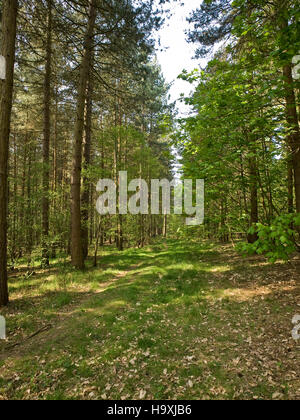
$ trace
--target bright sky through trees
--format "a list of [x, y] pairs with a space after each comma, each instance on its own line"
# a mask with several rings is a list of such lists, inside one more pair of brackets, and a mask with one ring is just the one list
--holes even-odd
[[[178, 79], [178, 75], [185, 69], [189, 71], [200, 65], [204, 67], [206, 60], [193, 59], [195, 50], [195, 46], [187, 42], [185, 31], [188, 29], [189, 25], [186, 19], [192, 11], [199, 7], [200, 0], [187, 0], [183, 7], [180, 2], [171, 4], [172, 16], [166, 23], [159, 33], [161, 44], [161, 50], [157, 52], [158, 60], [162, 68], [163, 73], [168, 83], [174, 82], [170, 91], [172, 101], [178, 100], [183, 92], [187, 97], [191, 90], [191, 85], [184, 81]], [[182, 115], [189, 111], [189, 107], [177, 101], [177, 106]]]

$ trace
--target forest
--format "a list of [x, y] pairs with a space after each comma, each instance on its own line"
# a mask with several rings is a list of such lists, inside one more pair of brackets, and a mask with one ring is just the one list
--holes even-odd
[[[0, 0], [0, 400], [99, 400], [103, 401], [164, 400], [300, 400], [300, 391], [300, 71], [300, 6], [298, 0], [200, 0], [191, 8], [190, 1], [164, 0]], [[180, 36], [194, 52], [190, 70], [174, 40], [174, 61], [182, 68], [177, 81], [170, 81], [159, 59], [165, 53], [162, 34], [175, 15], [185, 22], [186, 30]], [[125, 188], [120, 175], [126, 173], [125, 189], [136, 210], [128, 212], [127, 203], [115, 198], [115, 211], [99, 211], [99, 193], [108, 193], [99, 180], [112, 181], [117, 198]], [[196, 211], [199, 197], [203, 199], [204, 222], [187, 223], [190, 207]], [[178, 211], [176, 189], [177, 185], [188, 204]], [[187, 87], [186, 93], [171, 95], [179, 81]], [[143, 185], [153, 186], [153, 179], [161, 181], [156, 195]], [[195, 407], [185, 404], [183, 414], [190, 415]], [[186, 180], [192, 180], [191, 199]], [[138, 180], [132, 188], [126, 185], [130, 180]]]

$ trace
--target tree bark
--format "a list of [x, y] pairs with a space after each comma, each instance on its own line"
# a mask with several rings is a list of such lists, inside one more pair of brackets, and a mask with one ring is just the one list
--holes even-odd
[[47, 18], [47, 30], [46, 53], [45, 73], [44, 84], [44, 122], [43, 145], [43, 189], [42, 212], [42, 231], [43, 239], [42, 243], [43, 255], [43, 264], [47, 266], [49, 265], [49, 211], [50, 206], [49, 201], [49, 189], [50, 185], [49, 180], [49, 164], [50, 142], [50, 131], [51, 129], [50, 124], [51, 88], [51, 72], [52, 50], [52, 0], [47, 0], [48, 15]]
[[294, 174], [294, 181], [296, 200], [296, 209], [299, 214], [300, 212], [300, 133], [295, 93], [293, 86], [292, 66], [289, 64], [284, 66], [283, 72], [285, 87], [286, 115], [288, 126], [291, 131], [288, 136], [287, 141], [292, 153], [292, 162]]
[[164, 215], [163, 218], [163, 237], [166, 238], [167, 238], [167, 223], [168, 219], [167, 215]]
[[290, 214], [294, 213], [294, 179], [293, 168], [293, 164], [289, 159], [288, 164], [288, 208], [289, 214]]
[[90, 70], [93, 44], [93, 36], [96, 18], [96, 0], [91, 0], [90, 3], [89, 15], [84, 45], [84, 55], [81, 63], [78, 93], [74, 139], [74, 144], [73, 167], [71, 185], [71, 247], [72, 265], [79, 269], [84, 269], [84, 259], [81, 234], [81, 183], [82, 161], [82, 149], [84, 125], [84, 115], [87, 84]]
[[[93, 107], [92, 94], [93, 90], [92, 75], [90, 71], [87, 90], [86, 113], [85, 135], [84, 154], [84, 168], [87, 169], [91, 162], [91, 143], [92, 121], [92, 105]], [[90, 194], [91, 188], [88, 177], [84, 176], [83, 183], [83, 189], [81, 201], [82, 205], [82, 219], [83, 223], [82, 228], [83, 258], [86, 259], [88, 255], [89, 245], [89, 227], [88, 229], [89, 214]]]
[[2, 34], [0, 46], [0, 54], [6, 58], [6, 80], [0, 80], [0, 307], [8, 304], [7, 263], [7, 216], [8, 184], [8, 159], [11, 115], [13, 88], [15, 52], [16, 28], [16, 23], [18, 3], [17, 0], [3, 0], [2, 27]]
[[[249, 160], [250, 180], [250, 203], [251, 207], [250, 216], [250, 226], [257, 224], [259, 220], [258, 207], [258, 176], [257, 159], [254, 154]], [[258, 237], [257, 233], [248, 235], [248, 242], [253, 243], [257, 241]]]

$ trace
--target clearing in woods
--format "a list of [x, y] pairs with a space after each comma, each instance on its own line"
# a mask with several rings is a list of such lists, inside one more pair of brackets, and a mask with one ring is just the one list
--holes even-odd
[[299, 285], [300, 260], [296, 259], [290, 264], [277, 263], [273, 266], [260, 257], [242, 259], [231, 247], [197, 242], [179, 243], [171, 240], [164, 243], [157, 243], [144, 249], [130, 249], [121, 254], [111, 250], [103, 252], [98, 269], [89, 268], [79, 273], [60, 262], [54, 262], [53, 268], [47, 271], [36, 270], [30, 277], [21, 270], [10, 278], [11, 304], [1, 312], [7, 319], [8, 341], [0, 343], [0, 399], [246, 399], [300, 399], [299, 354], [300, 343], [292, 339], [292, 317], [300, 312]]

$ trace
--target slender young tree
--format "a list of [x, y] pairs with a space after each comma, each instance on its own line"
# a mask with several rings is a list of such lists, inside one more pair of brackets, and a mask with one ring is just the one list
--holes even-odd
[[50, 185], [49, 176], [49, 163], [50, 141], [50, 122], [51, 114], [50, 116], [51, 96], [51, 72], [52, 50], [52, 0], [47, 0], [47, 19], [46, 52], [45, 74], [44, 83], [44, 124], [43, 147], [43, 192], [42, 215], [43, 241], [43, 264], [47, 266], [49, 265], [49, 246], [48, 242], [49, 232], [49, 189]]
[[7, 305], [8, 301], [7, 268], [7, 213], [8, 191], [8, 154], [9, 148], [10, 126], [12, 103], [14, 70], [16, 29], [16, 23], [18, 4], [17, 0], [4, 0], [3, 5], [3, 10], [1, 28], [1, 34], [0, 53], [4, 58], [6, 62], [6, 74], [4, 80], [0, 80], [0, 307]]
[[[250, 186], [250, 205], [251, 209], [250, 214], [250, 225], [252, 226], [259, 222], [258, 205], [258, 175], [257, 158], [255, 154], [249, 159]], [[248, 233], [248, 239], [249, 243], [253, 243], [257, 241], [258, 237], [257, 233], [252, 234]]]
[[[93, 83], [92, 72], [90, 71], [87, 89], [86, 111], [85, 124], [85, 132], [84, 151], [83, 155], [84, 159], [84, 168], [88, 170], [88, 167], [91, 163], [92, 123], [93, 101], [92, 97], [93, 91]], [[87, 176], [84, 176], [83, 183], [83, 189], [81, 201], [82, 207], [82, 218], [83, 224], [82, 228], [83, 256], [85, 260], [88, 256], [89, 242], [89, 231], [88, 227], [89, 217], [89, 207], [90, 203], [91, 187], [90, 182]]]

